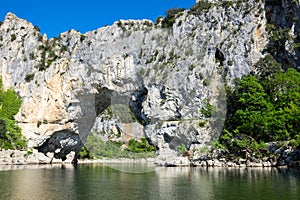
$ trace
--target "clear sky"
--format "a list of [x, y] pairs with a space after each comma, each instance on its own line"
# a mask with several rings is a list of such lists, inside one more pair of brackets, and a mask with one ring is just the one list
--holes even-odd
[[50, 0], [0, 0], [0, 21], [3, 21], [7, 12], [11, 12], [17, 15], [18, 17], [23, 18], [38, 26], [42, 33], [46, 33], [48, 37], [54, 37], [70, 29], [75, 29], [83, 33], [92, 30], [94, 30], [105, 25], [111, 25], [115, 21], [122, 19], [149, 19], [153, 21], [160, 15], [164, 16], [166, 10], [173, 8], [189, 8], [195, 4], [196, 0], [151, 0], [145, 1], [139, 0], [129, 0], [125, 1], [115, 0], [107, 0], [103, 1], [99, 0]]

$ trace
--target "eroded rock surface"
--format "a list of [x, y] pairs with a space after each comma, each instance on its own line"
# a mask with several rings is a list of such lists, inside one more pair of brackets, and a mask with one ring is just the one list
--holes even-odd
[[[164, 28], [148, 20], [121, 20], [112, 25], [82, 34], [73, 30], [60, 34], [58, 38], [49, 38], [41, 35], [37, 27], [9, 12], [0, 28], [0, 53], [2, 61], [0, 71], [5, 88], [13, 87], [23, 99], [23, 104], [16, 118], [23, 134], [29, 139], [29, 147], [38, 148], [42, 153], [53, 152], [57, 158], [63, 158], [71, 151], [76, 151], [84, 143], [91, 128], [107, 130], [107, 126], [118, 127], [126, 134], [126, 125], [113, 124], [114, 118], [103, 120], [101, 115], [112, 105], [122, 104], [128, 107], [137, 120], [131, 123], [139, 123], [134, 130], [148, 138], [150, 142], [156, 146], [162, 156], [176, 156], [176, 146], [183, 143], [188, 149], [197, 150], [205, 146], [220, 134], [226, 112], [226, 100], [224, 86], [226, 80], [230, 85], [233, 80], [251, 72], [253, 64], [261, 57], [267, 44], [265, 3], [253, 0], [245, 2], [238, 1], [226, 6], [217, 3], [209, 9], [205, 9], [199, 14], [194, 14], [189, 11], [185, 11], [178, 15], [173, 27]], [[209, 117], [200, 112], [208, 104], [215, 106], [215, 112]], [[112, 134], [104, 131], [104, 139], [106, 134]]]

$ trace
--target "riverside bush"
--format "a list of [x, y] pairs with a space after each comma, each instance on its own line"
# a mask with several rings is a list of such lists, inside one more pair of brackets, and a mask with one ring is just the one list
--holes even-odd
[[291, 68], [284, 72], [280, 69], [279, 65], [271, 56], [267, 56], [259, 61], [256, 65], [258, 72], [254, 75], [248, 75], [239, 80], [234, 88], [228, 89], [227, 112], [224, 132], [220, 138], [221, 144], [227, 147], [230, 152], [235, 153], [246, 151], [251, 153], [266, 152], [266, 147], [265, 143], [270, 142], [276, 142], [291, 141], [290, 144], [296, 146], [300, 145], [300, 73]]
[[121, 146], [122, 146], [122, 142], [111, 141], [105, 142], [94, 133], [90, 133], [87, 139], [87, 141], [85, 145], [86, 149], [89, 153], [90, 158], [104, 158], [102, 157], [111, 158], [142, 158], [155, 157], [156, 155], [155, 151], [155, 147], [151, 146], [145, 138], [142, 138], [140, 142], [136, 141], [135, 139], [131, 139], [128, 144], [128, 147], [123, 150]]

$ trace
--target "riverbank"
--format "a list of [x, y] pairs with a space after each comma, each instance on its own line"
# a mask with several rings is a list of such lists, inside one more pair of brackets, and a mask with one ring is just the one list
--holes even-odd
[[101, 159], [83, 159], [85, 160], [80, 159], [78, 160], [78, 164], [96, 163], [128, 163], [155, 163], [155, 158], [142, 158], [138, 159], [122, 158], [103, 158]]
[[0, 153], [0, 165], [23, 165], [44, 164], [52, 164], [67, 163], [71, 163], [73, 159], [74, 155], [72, 153], [68, 155], [66, 160], [64, 162], [60, 159], [57, 159], [53, 158], [54, 153], [50, 154], [52, 153], [47, 154], [47, 156], [42, 153], [35, 150], [22, 151], [16, 150], [1, 150]]
[[[57, 159], [53, 158], [53, 154], [49, 154], [45, 155], [41, 153], [36, 150], [29, 151], [9, 150], [1, 150], [0, 153], [0, 165], [24, 165], [45, 164], [63, 164], [61, 163], [71, 164], [73, 160], [74, 156], [74, 153], [72, 153], [68, 154], [67, 159], [64, 161], [60, 160], [62, 159]], [[155, 158], [141, 158], [137, 159], [123, 158], [103, 158], [101, 159], [78, 159], [78, 163], [82, 164], [83, 163], [153, 163], [155, 162]]]
[[[114, 163], [150, 163], [154, 164], [158, 166], [173, 167], [181, 167], [185, 166], [200, 167], [224, 167], [243, 168], [252, 167], [250, 168], [260, 167], [264, 168], [271, 167], [300, 167], [300, 159], [292, 159], [293, 154], [280, 157], [276, 160], [266, 157], [262, 159], [257, 159], [251, 156], [249, 159], [237, 158], [237, 157], [230, 159], [222, 157], [219, 152], [218, 156], [206, 156], [200, 157], [196, 159], [190, 160], [185, 156], [171, 157], [167, 157], [159, 156], [155, 158], [141, 158], [137, 159], [123, 158], [113, 158], [91, 159], [79, 159], [77, 164], [94, 163], [101, 163], [105, 164]], [[0, 153], [0, 166], [7, 165], [32, 165], [55, 164], [71, 164], [75, 153], [70, 153], [65, 161], [58, 159], [53, 158], [53, 154], [45, 155], [41, 153], [36, 150], [30, 151], [8, 150], [2, 150]]]

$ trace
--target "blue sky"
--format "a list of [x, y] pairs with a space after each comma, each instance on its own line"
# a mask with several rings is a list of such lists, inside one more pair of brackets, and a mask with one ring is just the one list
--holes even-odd
[[105, 25], [111, 25], [115, 21], [122, 19], [149, 19], [154, 21], [159, 15], [165, 15], [165, 10], [172, 8], [189, 8], [194, 5], [196, 0], [150, 0], [146, 1], [130, 0], [125, 1], [115, 0], [116, 1], [108, 0], [104, 1], [96, 0], [83, 0], [79, 1], [75, 0], [66, 0], [68, 1], [60, 0], [45, 1], [37, 0], [0, 0], [0, 21], [3, 21], [7, 12], [11, 12], [17, 15], [18, 17], [23, 18], [40, 27], [42, 33], [46, 33], [48, 37], [58, 36], [62, 32], [72, 29], [78, 30], [82, 33], [92, 30], [94, 30]]

